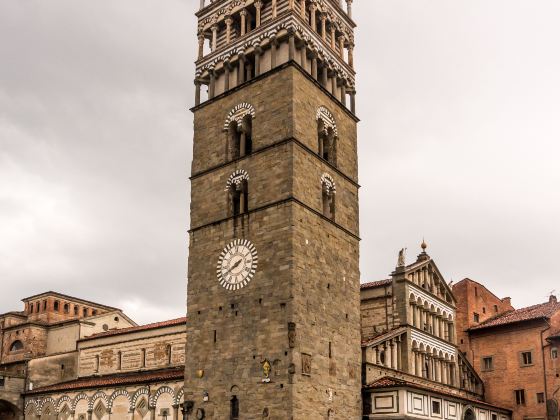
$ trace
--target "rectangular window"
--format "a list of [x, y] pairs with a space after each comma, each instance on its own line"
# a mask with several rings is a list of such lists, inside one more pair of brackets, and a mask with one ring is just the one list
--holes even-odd
[[558, 357], [558, 349], [555, 347], [551, 349], [551, 358], [553, 359], [557, 359]]
[[541, 404], [545, 403], [545, 400], [544, 393], [537, 393], [537, 403]]
[[494, 312], [498, 313], [498, 305], [494, 305]]
[[440, 401], [432, 401], [432, 414], [441, 414], [441, 405]]
[[531, 351], [521, 352], [521, 366], [529, 366], [533, 364], [532, 357], [532, 353]]
[[493, 370], [493, 357], [489, 356], [491, 357], [485, 357], [484, 356], [482, 365], [483, 367], [483, 371], [489, 371]]
[[523, 389], [519, 390], [515, 390], [515, 394], [516, 402], [517, 405], [525, 405], [525, 390]]
[[498, 415], [496, 414], [492, 414], [491, 416], [491, 420], [498, 420]]
[[486, 314], [486, 309], [487, 308], [483, 307], [483, 314]]
[[473, 315], [473, 319], [475, 323], [479, 323], [480, 322], [479, 319], [479, 315], [478, 313], [474, 313]]

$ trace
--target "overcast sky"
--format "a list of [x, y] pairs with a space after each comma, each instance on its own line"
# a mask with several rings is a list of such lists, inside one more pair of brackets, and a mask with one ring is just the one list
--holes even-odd
[[[140, 323], [181, 316], [185, 313], [189, 170], [192, 153], [193, 62], [196, 51], [196, 25], [193, 14], [200, 0], [0, 0], [0, 312], [21, 309], [21, 298], [50, 289], [120, 307]], [[558, 274], [551, 268], [559, 253], [560, 177], [560, 55], [558, 51], [560, 7], [558, 0], [356, 0], [353, 13], [358, 25], [356, 54], [358, 95], [361, 200], [362, 282], [385, 278], [395, 265], [399, 248], [408, 246], [408, 262], [415, 259], [424, 235], [429, 252], [449, 281], [469, 277], [484, 283], [500, 297], [511, 296], [516, 307], [542, 302], [554, 288], [560, 293]]]

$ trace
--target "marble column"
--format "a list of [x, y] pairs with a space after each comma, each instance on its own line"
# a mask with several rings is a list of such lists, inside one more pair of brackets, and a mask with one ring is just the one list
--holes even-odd
[[312, 30], [316, 32], [317, 31], [316, 16], [316, 7], [315, 3], [311, 3], [310, 8], [309, 6], [310, 18], [310, 23]]
[[215, 51], [217, 47], [217, 38], [218, 26], [219, 25], [215, 24], [211, 27], [212, 35], [212, 51]]
[[199, 60], [203, 58], [204, 54], [204, 47], [205, 37], [203, 32], [202, 32], [198, 34], [198, 58]]
[[233, 18], [231, 16], [227, 16], [225, 19], [226, 27], [226, 40], [228, 44], [231, 42], [231, 27], [233, 22]]
[[352, 0], [346, 0], [347, 6], [347, 14], [351, 19], [352, 17]]
[[392, 364], [392, 368], [396, 370], [398, 369], [398, 359], [397, 344], [395, 340], [392, 340], [391, 343], [392, 358], [391, 356]]
[[195, 106], [196, 106], [200, 105], [201, 97], [201, 83], [199, 80], [195, 80], [194, 82], [195, 86]]
[[209, 76], [208, 95], [208, 99], [210, 99], [214, 98], [215, 92], [215, 73], [213, 69], [210, 69], [209, 72]]
[[257, 28], [260, 27], [261, 23], [261, 16], [262, 2], [261, 0], [257, 0], [254, 2], [254, 6], [256, 11], [256, 26]]
[[322, 13], [321, 16], [321, 32], [322, 38], [326, 43], [327, 38], [326, 23], [327, 19], [327, 15], [324, 13]]
[[243, 8], [240, 12], [241, 20], [241, 36], [243, 36], [246, 34], [247, 30], [247, 16], [248, 12], [244, 9]]

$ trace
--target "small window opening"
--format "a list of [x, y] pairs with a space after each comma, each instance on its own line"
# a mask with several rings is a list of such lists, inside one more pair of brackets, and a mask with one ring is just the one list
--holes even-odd
[[323, 215], [331, 220], [335, 220], [335, 194], [333, 190], [327, 186], [323, 184], [322, 193]]
[[545, 400], [544, 393], [537, 393], [537, 403], [541, 404], [545, 403]]
[[70, 307], [68, 303], [65, 303], [63, 306], [63, 310], [65, 314], [69, 314], [70, 311]]
[[36, 305], [36, 312], [39, 313], [40, 311], [40, 302], [37, 302]]
[[121, 370], [122, 368], [122, 352], [120, 351], [118, 351], [117, 356], [117, 370]]
[[141, 358], [140, 363], [142, 368], [146, 367], [146, 349], [141, 349]]
[[96, 355], [95, 357], [95, 361], [94, 372], [97, 373], [99, 372], [100, 363], [100, 359], [99, 355]]
[[475, 323], [479, 323], [480, 321], [480, 317], [478, 313], [474, 313], [473, 315], [473, 319]]
[[521, 361], [522, 365], [526, 366], [531, 365], [533, 364], [532, 357], [532, 352], [528, 351], [529, 352], [522, 352], [521, 355]]
[[172, 364], [172, 347], [169, 343], [166, 348], [167, 360], [167, 364], [170, 365]]
[[23, 350], [24, 347], [22, 342], [19, 340], [15, 340], [10, 347], [10, 352], [18, 351]]
[[332, 358], [332, 342], [329, 342], [328, 345], [328, 357], [331, 358]]
[[217, 330], [214, 330], [213, 335], [213, 340], [215, 344], [217, 341]]
[[77, 316], [79, 315], [79, 308], [76, 304], [73, 309], [74, 315]]
[[494, 312], [497, 313], [498, 313], [498, 305], [494, 305]]
[[551, 350], [551, 358], [553, 359], [557, 359], [558, 357], [558, 348], [554, 347]]
[[525, 390], [523, 389], [519, 390], [515, 390], [515, 394], [516, 404], [519, 405], [524, 405], [525, 403]]
[[54, 304], [53, 308], [55, 312], [56, 311], [59, 311], [60, 307], [60, 305], [59, 301], [55, 301]]
[[47, 307], [47, 302], [45, 299], [43, 302], [43, 311], [46, 311]]
[[239, 401], [237, 397], [238, 396], [233, 396], [230, 401], [230, 420], [239, 420]]
[[34, 312], [34, 305], [32, 302], [29, 306], [29, 312], [30, 314]]
[[441, 405], [440, 401], [432, 401], [432, 414], [441, 414]]
[[83, 316], [86, 317], [88, 316], [88, 312], [87, 308], [83, 308]]
[[483, 360], [483, 368], [485, 371], [489, 371], [493, 370], [493, 358], [491, 357], [484, 357]]

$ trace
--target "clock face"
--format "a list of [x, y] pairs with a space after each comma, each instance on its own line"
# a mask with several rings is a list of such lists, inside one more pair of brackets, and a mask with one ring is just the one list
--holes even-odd
[[226, 246], [220, 255], [217, 266], [217, 276], [221, 285], [228, 290], [238, 290], [247, 285], [252, 278], [256, 270], [258, 259], [257, 252], [254, 246], [250, 241], [243, 239], [236, 239]]

